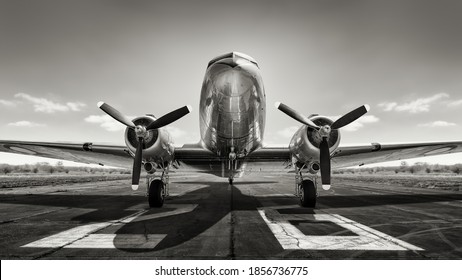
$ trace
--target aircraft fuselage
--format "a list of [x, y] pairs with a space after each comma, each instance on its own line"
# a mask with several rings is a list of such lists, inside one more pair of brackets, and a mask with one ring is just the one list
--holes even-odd
[[266, 107], [266, 98], [258, 65], [252, 58], [240, 53], [233, 52], [213, 59], [208, 65], [202, 86], [200, 104], [200, 125], [201, 139], [203, 146], [225, 160], [233, 149], [238, 159], [259, 148], [262, 144], [265, 123]]

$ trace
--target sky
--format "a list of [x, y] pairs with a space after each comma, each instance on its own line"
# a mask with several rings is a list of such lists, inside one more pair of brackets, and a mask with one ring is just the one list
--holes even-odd
[[[105, 101], [129, 116], [135, 117], [149, 113], [159, 116], [189, 103], [194, 111], [169, 127], [176, 145], [198, 142], [199, 138], [199, 121], [198, 106], [202, 81], [208, 61], [218, 55], [232, 51], [243, 52], [255, 58], [260, 66], [267, 97], [265, 144], [287, 146], [299, 123], [276, 110], [273, 104], [280, 101], [307, 115], [315, 113], [335, 118], [363, 104], [369, 104], [372, 108], [367, 115], [342, 130], [342, 145], [377, 142], [390, 143], [462, 140], [461, 118], [462, 98], [462, 2], [441, 0], [359, 1], [332, 0], [312, 1], [162, 1], [136, 0], [128, 1], [44, 0], [38, 1], [0, 0], [0, 140], [80, 142], [123, 144], [123, 126], [110, 119], [96, 105], [98, 101]], [[1, 154], [0, 162], [8, 162], [12, 157]]]

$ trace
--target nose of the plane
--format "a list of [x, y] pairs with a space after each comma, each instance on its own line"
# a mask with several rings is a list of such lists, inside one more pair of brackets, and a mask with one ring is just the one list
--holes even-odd
[[226, 64], [233, 68], [239, 65], [240, 64], [247, 63], [251, 63], [258, 67], [258, 65], [256, 61], [251, 57], [245, 54], [238, 52], [232, 52], [228, 53], [216, 57], [209, 62], [207, 67], [209, 67], [214, 64], [217, 63], [221, 63]]
[[[225, 96], [230, 97], [236, 97], [241, 96], [250, 92], [254, 87], [254, 82], [249, 74], [243, 69], [238, 67], [234, 67], [226, 70], [221, 73], [216, 79], [215, 84], [217, 91]], [[232, 62], [235, 63], [239, 66], [239, 62]]]

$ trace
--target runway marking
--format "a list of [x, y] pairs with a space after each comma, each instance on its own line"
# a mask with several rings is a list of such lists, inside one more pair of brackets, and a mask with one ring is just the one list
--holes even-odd
[[36, 241], [22, 246], [23, 247], [46, 248], [57, 248], [64, 247], [67, 245], [71, 244], [76, 241], [83, 238], [91, 233], [95, 232], [103, 228], [110, 226], [111, 225], [110, 221], [105, 223], [100, 223], [88, 225], [81, 226], [68, 230], [62, 232]]
[[167, 236], [163, 234], [98, 234], [97, 231], [114, 225], [127, 224], [136, 220], [137, 222], [141, 221], [154, 219], [181, 214], [193, 211], [198, 206], [195, 204], [184, 204], [180, 205], [170, 204], [163, 208], [173, 208], [173, 211], [155, 213], [143, 216], [149, 210], [142, 210], [121, 219], [112, 221], [79, 226], [27, 244], [21, 247], [34, 248], [91, 248], [96, 249], [119, 248], [129, 249], [130, 248], [153, 248]]
[[81, 248], [104, 249], [152, 249], [167, 236], [164, 234], [146, 234], [148, 235], [140, 234], [91, 234], [87, 237], [86, 237], [64, 247], [67, 248]]
[[[412, 250], [419, 251], [423, 249], [356, 222], [336, 214], [298, 214], [294, 215], [280, 214], [274, 209], [293, 208], [293, 206], [279, 207], [261, 208], [257, 210], [274, 235], [282, 247], [286, 250], [382, 250], [388, 250], [399, 251]], [[288, 221], [322, 221], [331, 222], [350, 231], [357, 235], [347, 236], [332, 236], [306, 235]]]

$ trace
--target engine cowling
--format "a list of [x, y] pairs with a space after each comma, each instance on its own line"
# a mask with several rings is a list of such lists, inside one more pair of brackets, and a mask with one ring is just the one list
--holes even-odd
[[[319, 156], [320, 155], [319, 148], [322, 138], [317, 130], [307, 126], [308, 125], [304, 125], [298, 129], [290, 141], [289, 148], [293, 156], [298, 163], [307, 164], [318, 163], [320, 159]], [[329, 136], [328, 140], [329, 150], [331, 154], [339, 146], [340, 140], [340, 134], [338, 130], [332, 130]], [[322, 116], [317, 116], [310, 118], [316, 125], [321, 126], [326, 125], [330, 125], [334, 122], [332, 120], [326, 117]]]
[[[143, 161], [156, 165], [154, 167], [156, 168], [168, 165], [173, 160], [174, 154], [174, 148], [172, 139], [167, 130], [162, 128], [154, 129], [147, 131], [145, 139], [145, 144], [143, 150]], [[127, 127], [125, 131], [125, 142], [130, 154], [134, 157], [137, 148], [139, 143], [134, 129]], [[155, 120], [154, 116], [145, 115], [147, 116], [138, 117], [133, 120], [133, 124], [146, 126]]]

